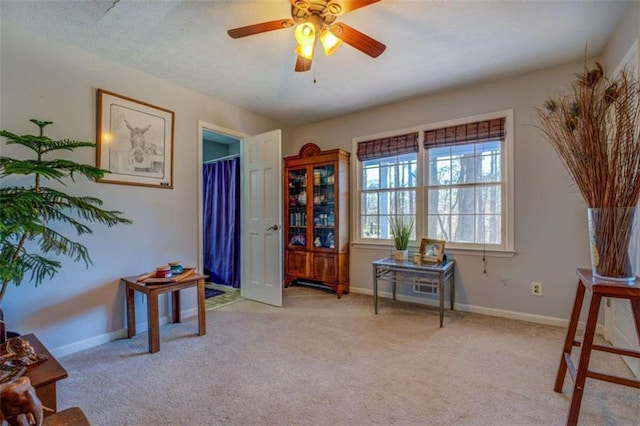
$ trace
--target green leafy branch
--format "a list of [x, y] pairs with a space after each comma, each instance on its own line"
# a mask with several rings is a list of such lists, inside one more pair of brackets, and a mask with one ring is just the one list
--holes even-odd
[[[1, 130], [0, 135], [5, 138], [8, 145], [18, 144], [34, 152], [36, 159], [16, 159], [4, 156], [0, 158], [0, 179], [12, 176], [34, 176], [34, 186], [10, 186], [0, 188], [0, 241], [2, 248], [0, 255], [0, 305], [9, 284], [20, 285], [28, 273], [31, 280], [37, 286], [57, 273], [62, 264], [58, 261], [45, 258], [46, 254], [64, 255], [76, 262], [83, 261], [87, 267], [93, 264], [86, 247], [71, 240], [48, 226], [53, 223], [63, 223], [72, 227], [78, 235], [89, 234], [93, 232], [85, 222], [102, 224], [110, 227], [120, 224], [131, 224], [130, 220], [123, 217], [123, 212], [102, 209], [103, 202], [98, 198], [86, 196], [73, 196], [56, 189], [41, 185], [41, 179], [55, 181], [66, 186], [65, 179], [74, 181], [77, 174], [93, 181], [101, 178], [109, 171], [63, 159], [44, 160], [43, 156], [55, 151], [71, 151], [84, 147], [95, 147], [94, 143], [67, 139], [53, 140], [43, 134], [44, 128], [53, 122], [32, 120], [40, 129], [39, 135], [21, 135]], [[26, 242], [34, 242], [41, 253], [32, 253], [26, 250]]]

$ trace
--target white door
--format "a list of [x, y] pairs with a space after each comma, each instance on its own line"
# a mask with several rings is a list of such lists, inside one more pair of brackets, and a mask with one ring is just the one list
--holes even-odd
[[[622, 299], [610, 298], [606, 301], [605, 308], [605, 338], [611, 342], [614, 346], [635, 350], [640, 350], [640, 342], [636, 332], [632, 309], [628, 300]], [[621, 70], [623, 66], [631, 66], [635, 68], [635, 75], [640, 77], [640, 59], [638, 53], [638, 47], [640, 40], [636, 40], [614, 72], [614, 76]], [[623, 358], [636, 377], [640, 378], [640, 359], [629, 357], [623, 357]], [[640, 258], [637, 263], [640, 265]]]
[[282, 306], [282, 258], [281, 235], [281, 187], [281, 130], [276, 130], [267, 133], [245, 138], [242, 144], [242, 191], [241, 210], [242, 214], [241, 227], [241, 248], [242, 254], [241, 293], [243, 297], [276, 306]]

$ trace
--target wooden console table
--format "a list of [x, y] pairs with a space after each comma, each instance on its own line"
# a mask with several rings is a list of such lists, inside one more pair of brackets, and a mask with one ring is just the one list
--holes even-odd
[[396, 284], [424, 285], [438, 291], [439, 300], [440, 327], [443, 327], [444, 309], [444, 287], [448, 282], [450, 289], [450, 310], [454, 309], [455, 286], [454, 273], [455, 260], [450, 260], [442, 264], [415, 264], [408, 260], [400, 261], [396, 260], [392, 257], [380, 259], [373, 262], [373, 281], [374, 313], [378, 314], [378, 281], [383, 281], [392, 283], [393, 287], [393, 300], [396, 300]]
[[[25, 376], [29, 378], [32, 385], [35, 389], [38, 397], [44, 406], [57, 412], [57, 393], [56, 382], [68, 377], [68, 373], [56, 359], [37, 338], [34, 334], [28, 334], [20, 337], [20, 338], [29, 342], [37, 354], [47, 355], [47, 360], [28, 366]], [[0, 354], [7, 354], [6, 346], [6, 342], [0, 345]], [[45, 416], [52, 413], [45, 411]]]
[[121, 280], [126, 286], [127, 323], [128, 337], [129, 338], [136, 336], [134, 292], [137, 291], [147, 295], [147, 308], [149, 352], [154, 353], [160, 351], [158, 299], [160, 294], [171, 293], [172, 309], [172, 323], [177, 323], [181, 322], [180, 300], [180, 290], [192, 287], [197, 287], [198, 322], [198, 336], [206, 335], [204, 283], [205, 275], [194, 273], [177, 282], [161, 284], [147, 284], [137, 281], [138, 276], [122, 278]]

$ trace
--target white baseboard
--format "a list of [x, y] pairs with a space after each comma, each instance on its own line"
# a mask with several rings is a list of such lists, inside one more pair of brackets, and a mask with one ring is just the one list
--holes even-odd
[[101, 345], [110, 341], [126, 337], [126, 329], [122, 329], [116, 331], [95, 336], [50, 350], [51, 353], [54, 357], [59, 358], [97, 346]]
[[[54, 357], [59, 358], [104, 344], [113, 340], [122, 339], [127, 337], [127, 332], [126, 328], [124, 328], [108, 333], [104, 333], [99, 335], [50, 350], [51, 353]], [[197, 307], [195, 307], [181, 312], [181, 318], [188, 318], [197, 315]], [[136, 323], [136, 333], [146, 332], [148, 329], [148, 321]], [[167, 315], [159, 318], [159, 325], [161, 326], [170, 322], [170, 317]]]
[[198, 315], [198, 311], [197, 307], [193, 307], [193, 308], [186, 310], [182, 311], [181, 315], [183, 319], [184, 318], [187, 318]]
[[[561, 327], [565, 328], [568, 327], [568, 319], [505, 310], [458, 303], [454, 303], [454, 309], [458, 311], [511, 319], [524, 321], [534, 323]], [[430, 306], [439, 307], [439, 301], [434, 299], [405, 295], [396, 293], [396, 300]], [[364, 288], [350, 287], [350, 292], [373, 296], [373, 290]], [[393, 293], [379, 291], [378, 296], [384, 298], [391, 299]], [[596, 333], [600, 335], [604, 335], [604, 325], [598, 324], [596, 328]], [[585, 322], [581, 321], [577, 327], [582, 330], [585, 326]], [[445, 309], [449, 309], [449, 304], [448, 299], [445, 299]]]

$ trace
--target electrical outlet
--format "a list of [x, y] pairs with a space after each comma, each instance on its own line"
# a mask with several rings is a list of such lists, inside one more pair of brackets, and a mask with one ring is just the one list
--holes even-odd
[[531, 286], [532, 295], [541, 296], [542, 296], [543, 292], [543, 286], [541, 282], [533, 282], [532, 281]]

